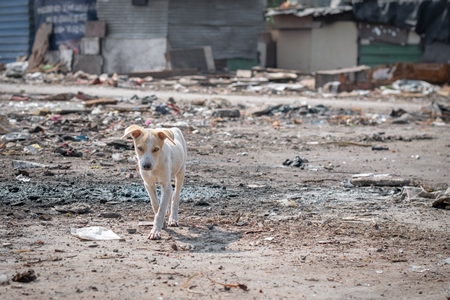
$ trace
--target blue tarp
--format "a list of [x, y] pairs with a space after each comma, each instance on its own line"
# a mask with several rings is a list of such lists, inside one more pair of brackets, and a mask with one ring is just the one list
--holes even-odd
[[79, 53], [80, 40], [85, 35], [85, 25], [86, 21], [97, 20], [96, 4], [96, 0], [67, 0], [63, 1], [59, 0], [35, 0], [34, 10], [35, 12], [35, 25], [37, 30], [42, 22], [53, 23], [53, 31], [50, 37], [50, 41], [49, 50], [68, 49], [73, 49], [75, 53]]

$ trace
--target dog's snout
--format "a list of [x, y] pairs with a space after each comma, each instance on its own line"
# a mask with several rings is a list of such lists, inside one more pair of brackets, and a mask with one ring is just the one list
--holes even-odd
[[152, 170], [152, 164], [150, 163], [146, 163], [142, 165], [142, 168], [147, 171]]

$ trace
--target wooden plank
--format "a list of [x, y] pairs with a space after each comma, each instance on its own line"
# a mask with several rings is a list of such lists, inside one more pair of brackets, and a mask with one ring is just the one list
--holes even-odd
[[197, 69], [193, 68], [189, 68], [185, 69], [163, 70], [158, 71], [154, 70], [145, 71], [141, 71], [131, 72], [127, 74], [130, 77], [138, 77], [142, 78], [150, 76], [154, 78], [168, 78], [170, 77], [181, 76], [198, 75], [199, 73]]
[[29, 65], [28, 66], [27, 72], [31, 72], [35, 69], [39, 67], [39, 65], [43, 63], [45, 55], [49, 47], [49, 36], [53, 29], [53, 24], [49, 23], [42, 23], [37, 31], [35, 36], [35, 40], [33, 44], [32, 52], [28, 61]]
[[105, 105], [110, 104], [114, 105], [118, 103], [118, 100], [105, 98], [101, 98], [97, 99], [89, 100], [85, 101], [85, 106], [88, 107], [99, 105]]

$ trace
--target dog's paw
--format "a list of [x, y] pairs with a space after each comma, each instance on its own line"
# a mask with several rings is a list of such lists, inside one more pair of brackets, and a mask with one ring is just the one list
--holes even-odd
[[178, 227], [179, 225], [178, 226], [178, 221], [173, 219], [169, 218], [168, 222], [168, 226], [171, 227]]
[[148, 239], [153, 240], [157, 240], [161, 239], [161, 232], [157, 232], [151, 231], [149, 235], [148, 234]]

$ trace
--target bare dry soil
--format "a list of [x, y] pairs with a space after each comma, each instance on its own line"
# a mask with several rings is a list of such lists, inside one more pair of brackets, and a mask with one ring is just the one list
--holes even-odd
[[[296, 124], [286, 115], [218, 120], [182, 128], [188, 144], [187, 173], [180, 210], [180, 228], [166, 228], [160, 241], [146, 239], [151, 227], [142, 222], [153, 220], [153, 212], [133, 161], [134, 151], [107, 144], [122, 135], [122, 128], [134, 122], [144, 122], [134, 112], [120, 114], [116, 121], [97, 130], [85, 131], [90, 140], [69, 143], [83, 153], [83, 157], [69, 157], [53, 154], [59, 135], [45, 122], [46, 131], [33, 135], [34, 140], [18, 142], [0, 152], [0, 237], [3, 245], [0, 250], [0, 299], [418, 299], [448, 299], [450, 295], [450, 210], [432, 208], [430, 200], [412, 202], [397, 200], [403, 186], [352, 186], [349, 182], [355, 173], [391, 174], [411, 181], [410, 186], [421, 186], [428, 190], [444, 190], [449, 187], [450, 163], [450, 131], [448, 126], [432, 126], [423, 122], [404, 124], [383, 123], [370, 126], [333, 125], [304, 117], [301, 124]], [[71, 235], [71, 228], [102, 226], [115, 232], [122, 239], [107, 241], [82, 241]], [[360, 103], [368, 112], [371, 101], [384, 114], [397, 107], [408, 108], [408, 99], [381, 104], [374, 100], [367, 99]], [[76, 116], [66, 115], [58, 126], [73, 136], [80, 134], [76, 128], [84, 127]], [[46, 164], [47, 168], [26, 169], [26, 173], [13, 168], [13, 159]], [[37, 154], [24, 153], [23, 146], [39, 142], [43, 149]], [[301, 167], [282, 165], [287, 159], [294, 160], [296, 156], [308, 159]], [[159, 116], [162, 123], [184, 121], [188, 116]], [[354, 106], [343, 99], [329, 103], [330, 107]], [[185, 95], [173, 93], [174, 100], [182, 107]], [[89, 205], [89, 211], [81, 213], [73, 211], [79, 205]], [[31, 276], [17, 276], [30, 282], [13, 281], [13, 277], [29, 271]], [[382, 145], [390, 150], [373, 151], [371, 145]], [[112, 89], [108, 93], [120, 96], [127, 92]], [[295, 98], [287, 97], [276, 102], [291, 103]], [[119, 154], [121, 161], [113, 161], [112, 154]], [[252, 103], [253, 97], [243, 97], [247, 103]], [[55, 94], [66, 88], [54, 87]]]

